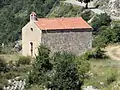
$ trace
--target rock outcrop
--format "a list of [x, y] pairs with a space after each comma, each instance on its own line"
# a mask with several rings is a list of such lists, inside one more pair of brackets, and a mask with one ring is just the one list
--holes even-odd
[[98, 5], [100, 5], [100, 7], [98, 8], [100, 8], [110, 15], [111, 16], [120, 17], [120, 0], [95, 0]]
[[120, 0], [110, 0], [108, 4], [107, 11], [108, 9], [108, 12], [110, 15], [120, 17]]

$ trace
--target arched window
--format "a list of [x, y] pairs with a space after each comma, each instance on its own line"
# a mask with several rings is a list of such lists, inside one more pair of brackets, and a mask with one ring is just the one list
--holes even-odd
[[30, 48], [31, 56], [33, 56], [33, 42], [30, 42]]

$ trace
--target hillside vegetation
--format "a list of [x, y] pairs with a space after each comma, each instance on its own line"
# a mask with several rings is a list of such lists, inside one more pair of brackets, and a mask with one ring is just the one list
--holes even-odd
[[73, 17], [80, 16], [82, 11], [85, 10], [81, 7], [79, 6], [74, 6], [71, 4], [66, 3], [64, 2], [60, 2], [59, 4], [52, 8], [50, 12], [47, 16], [48, 17]]
[[[53, 90], [79, 90], [85, 86], [92, 86], [100, 90], [120, 90], [120, 61], [116, 61], [111, 59], [107, 56], [106, 55], [104, 49], [107, 45], [117, 43], [117, 45], [119, 45], [120, 39], [120, 21], [114, 21], [110, 19], [110, 16], [105, 13], [103, 14], [97, 15], [89, 10], [87, 8], [87, 10], [82, 7], [70, 4], [64, 3], [63, 1], [65, 0], [0, 0], [0, 12], [1, 10], [0, 17], [0, 78], [1, 76], [0, 83], [0, 90], [2, 90], [4, 86], [9, 87], [13, 86], [12, 85], [11, 83], [8, 83], [8, 80], [12, 80], [19, 76], [19, 80], [23, 80], [27, 81], [25, 86], [26, 90], [44, 90], [44, 88], [50, 88]], [[18, 52], [14, 52], [13, 48], [15, 44], [13, 44], [16, 40], [20, 40], [21, 38], [21, 30], [24, 25], [28, 22], [29, 22], [29, 14], [33, 11], [37, 12], [38, 17], [77, 17], [82, 16], [86, 21], [90, 21], [90, 23], [93, 28], [93, 45], [94, 49], [85, 53], [85, 54], [81, 56], [77, 56], [70, 53], [62, 52], [58, 52], [52, 55], [50, 53], [50, 49], [46, 47], [42, 46], [40, 46], [38, 50], [39, 54], [34, 58], [21, 56]], [[1, 46], [2, 43], [6, 43], [4, 44], [8, 46]], [[16, 90], [20, 90], [22, 89], [18, 89]]]
[[0, 17], [0, 43], [3, 43], [7, 44], [11, 42], [17, 41], [17, 40], [21, 39], [21, 30], [24, 25], [29, 21], [29, 16], [32, 11], [34, 11], [36, 12], [38, 17], [70, 17], [79, 16], [81, 15], [80, 12], [83, 11], [83, 8], [76, 6], [70, 5], [72, 4], [66, 4], [62, 2], [64, 1], [60, 0], [26, 0], [28, 1], [24, 0], [10, 0], [12, 1], [7, 0], [3, 0], [1, 1], [0, 2], [0, 13], [1, 11], [0, 15], [1, 19]]
[[38, 15], [38, 17], [44, 17], [49, 13], [51, 9], [55, 4], [59, 2], [59, 0], [0, 0], [0, 13], [1, 11], [0, 16], [0, 43], [4, 43], [13, 42], [21, 38], [21, 30], [24, 25], [29, 21], [29, 14], [33, 11], [35, 11]]

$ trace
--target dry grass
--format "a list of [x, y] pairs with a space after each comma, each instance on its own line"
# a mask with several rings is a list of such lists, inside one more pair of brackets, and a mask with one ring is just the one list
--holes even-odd
[[[91, 64], [91, 72], [92, 72], [94, 76], [90, 78], [90, 79], [86, 81], [85, 85], [89, 85], [96, 86], [101, 90], [120, 90], [120, 70], [119, 72], [120, 68], [120, 61], [108, 59], [101, 59], [103, 60], [96, 59], [92, 59], [88, 62]], [[116, 71], [116, 74], [119, 76], [116, 76], [116, 81], [108, 85], [107, 85], [105, 81], [109, 75], [110, 73], [108, 72], [113, 72]], [[104, 85], [100, 85], [100, 82], [104, 82]]]
[[120, 45], [109, 45], [111, 46], [107, 46], [105, 49], [106, 53], [111, 59], [115, 60], [119, 60], [120, 62]]
[[17, 61], [18, 60], [20, 55], [18, 54], [0, 54], [0, 57], [4, 58], [6, 61], [6, 62], [13, 61]]

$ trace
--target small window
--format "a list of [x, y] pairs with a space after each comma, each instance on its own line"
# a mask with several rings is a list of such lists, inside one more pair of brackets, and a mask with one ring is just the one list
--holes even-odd
[[33, 31], [33, 28], [31, 28], [31, 31]]

